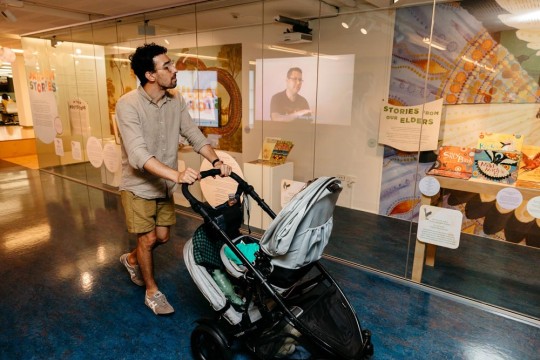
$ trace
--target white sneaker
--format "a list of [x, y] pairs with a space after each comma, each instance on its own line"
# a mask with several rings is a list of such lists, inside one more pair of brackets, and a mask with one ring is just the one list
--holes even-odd
[[129, 264], [128, 259], [129, 252], [125, 254], [121, 255], [120, 260], [120, 261], [125, 267], [130, 275], [132, 282], [139, 286], [144, 286], [145, 284], [142, 274], [138, 265], [133, 266]]
[[145, 295], [145, 304], [157, 315], [164, 315], [173, 313], [174, 311], [173, 307], [167, 302], [166, 296], [159, 291], [158, 291], [152, 296]]

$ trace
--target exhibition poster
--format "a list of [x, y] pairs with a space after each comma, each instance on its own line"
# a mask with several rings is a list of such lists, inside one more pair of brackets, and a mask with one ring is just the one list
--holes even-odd
[[441, 119], [443, 99], [439, 99], [422, 105], [410, 106], [397, 106], [386, 103], [381, 109], [379, 129], [379, 143], [393, 147], [402, 151], [421, 151], [436, 150], [438, 145], [438, 139]]

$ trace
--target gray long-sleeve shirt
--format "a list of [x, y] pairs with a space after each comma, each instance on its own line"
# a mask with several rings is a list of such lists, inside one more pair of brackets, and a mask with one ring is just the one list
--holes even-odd
[[126, 94], [119, 99], [116, 106], [116, 118], [122, 141], [122, 176], [119, 190], [127, 190], [132, 192], [136, 195], [148, 199], [163, 198], [173, 190], [175, 183], [151, 174], [143, 169], [144, 165], [152, 156], [170, 168], [177, 169], [179, 140], [182, 136], [191, 144], [196, 152], [209, 143], [189, 114], [185, 101], [181, 95], [168, 93], [155, 104], [150, 97], [140, 85], [137, 89]]

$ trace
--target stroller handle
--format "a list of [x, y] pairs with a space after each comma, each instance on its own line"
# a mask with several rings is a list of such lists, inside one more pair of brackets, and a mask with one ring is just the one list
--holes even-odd
[[[237, 195], [244, 193], [248, 195], [255, 200], [260, 207], [273, 219], [277, 216], [273, 211], [255, 191], [252, 185], [250, 185], [237, 174], [231, 171], [230, 177], [238, 183]], [[189, 202], [191, 206], [194, 210], [205, 218], [206, 218], [207, 213], [199, 200], [193, 196], [189, 190], [189, 184], [183, 182], [182, 187], [182, 192], [184, 196]], [[212, 169], [200, 172], [201, 180], [209, 176], [218, 176], [222, 173], [220, 169]]]

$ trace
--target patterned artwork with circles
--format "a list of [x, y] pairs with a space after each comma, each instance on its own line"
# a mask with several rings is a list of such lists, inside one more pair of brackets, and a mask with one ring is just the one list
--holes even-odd
[[[388, 103], [397, 106], [413, 106], [443, 98], [443, 116], [439, 138], [440, 145], [475, 148], [479, 132], [519, 134], [524, 136], [526, 144], [540, 144], [540, 18], [527, 16], [540, 9], [540, 3], [524, 0], [490, 0], [483, 5], [499, 10], [480, 17], [481, 11], [468, 3], [452, 2], [441, 4], [409, 7], [396, 10]], [[385, 147], [381, 192], [380, 214], [411, 220], [418, 219], [419, 204], [418, 181], [425, 176], [424, 169], [428, 169], [435, 160], [426, 153], [408, 153]], [[515, 216], [536, 230], [528, 232], [536, 234], [540, 225], [530, 218], [524, 205], [512, 210], [504, 211], [503, 221], [499, 221], [500, 211], [495, 211], [495, 199], [479, 199], [480, 194], [472, 194], [464, 201], [458, 200], [454, 191], [449, 202], [445, 199], [445, 205], [460, 209], [467, 217], [462, 231], [537, 247], [536, 235], [517, 234], [509, 229]], [[479, 216], [471, 211], [478, 208], [475, 201], [490, 210]], [[431, 35], [431, 23], [433, 14], [435, 18]]]

